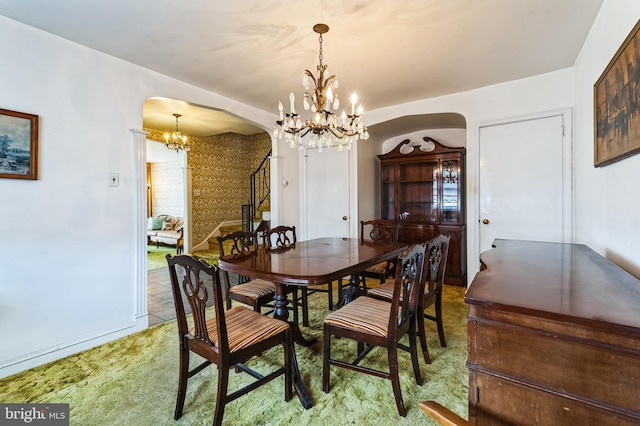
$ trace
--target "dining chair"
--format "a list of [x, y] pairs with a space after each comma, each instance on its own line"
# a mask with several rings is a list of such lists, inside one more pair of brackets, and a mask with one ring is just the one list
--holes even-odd
[[[422, 285], [421, 283], [423, 297], [419, 298], [413, 318], [417, 323], [417, 330], [426, 363], [431, 364], [426, 338], [426, 332], [424, 319], [429, 319], [435, 321], [437, 325], [441, 346], [446, 347], [446, 342], [444, 334], [442, 311], [442, 289], [446, 268], [446, 264], [450, 239], [448, 235], [440, 234], [428, 241], [425, 256], [425, 264], [423, 268]], [[393, 296], [393, 283], [386, 283], [381, 286], [369, 290], [368, 296], [389, 301]], [[435, 316], [425, 313], [425, 308], [435, 304]]]
[[[405, 418], [406, 412], [401, 393], [398, 369], [398, 355], [399, 341], [404, 335], [408, 335], [413, 369], [417, 384], [422, 386], [422, 379], [418, 362], [415, 322], [411, 320], [412, 304], [417, 303], [418, 294], [425, 254], [425, 245], [415, 244], [404, 251], [397, 259], [393, 298], [390, 302], [365, 296], [361, 296], [339, 309], [329, 314], [324, 321], [323, 352], [323, 391], [328, 394], [330, 387], [330, 365], [336, 366], [372, 375], [390, 380], [399, 414]], [[344, 361], [331, 358], [331, 335], [339, 338], [355, 340], [357, 344], [357, 356], [353, 362]], [[375, 347], [386, 348], [389, 367], [388, 372], [359, 365], [360, 361]]]
[[[286, 226], [283, 225], [262, 231], [263, 242], [267, 250], [280, 250], [294, 248], [297, 241], [296, 230], [295, 226]], [[308, 314], [308, 297], [309, 293], [307, 287], [301, 287], [301, 299], [298, 298], [296, 286], [289, 286], [286, 292], [292, 294], [294, 310], [294, 321], [297, 321], [298, 306], [302, 307], [303, 326], [309, 327]]]
[[[216, 266], [211, 266], [191, 255], [183, 255], [171, 256], [169, 253], [166, 257], [168, 263], [179, 335], [179, 369], [178, 392], [174, 416], [176, 421], [182, 416], [187, 387], [187, 380], [211, 364], [216, 364], [218, 372], [218, 387], [213, 425], [221, 425], [226, 404], [270, 381], [284, 374], [285, 401], [290, 401], [292, 397], [292, 369], [293, 343], [291, 330], [288, 323], [261, 314], [241, 306], [225, 309], [219, 270]], [[282, 345], [284, 352], [283, 366], [265, 376], [251, 369], [244, 364], [247, 360], [259, 355], [271, 348]], [[245, 372], [258, 380], [228, 394], [229, 371], [232, 367]], [[189, 358], [191, 351], [206, 360], [190, 370]], [[184, 302], [185, 297], [191, 309], [193, 326], [189, 328]], [[211, 297], [213, 301], [215, 315], [205, 306]]]
[[[361, 222], [360, 236], [361, 242], [370, 241], [375, 243], [392, 242], [397, 242], [399, 233], [397, 222], [381, 219], [375, 219]], [[380, 285], [384, 284], [387, 278], [394, 276], [394, 270], [395, 260], [380, 262], [358, 273], [362, 276], [366, 289], [366, 277], [376, 278], [380, 281]]]
[[[276, 287], [274, 283], [270, 281], [262, 279], [252, 279], [249, 277], [238, 275], [238, 285], [231, 285], [228, 272], [223, 270], [222, 277], [222, 281], [224, 288], [226, 305], [227, 309], [231, 309], [231, 299], [252, 306], [255, 312], [261, 313], [262, 306], [273, 307], [269, 305], [275, 297]], [[257, 233], [253, 232], [239, 231], [235, 231], [225, 235], [216, 237], [217, 239], [220, 258], [227, 255], [234, 256], [246, 256], [257, 250], [258, 246], [258, 238]]]

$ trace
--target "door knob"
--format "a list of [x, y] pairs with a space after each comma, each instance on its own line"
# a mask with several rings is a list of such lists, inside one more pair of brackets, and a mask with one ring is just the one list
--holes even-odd
[[345, 221], [349, 218], [347, 216], [343, 216], [342, 219], [343, 220]]
[[487, 224], [489, 224], [489, 220], [485, 218], [485, 219], [482, 220], [482, 223], [486, 225]]

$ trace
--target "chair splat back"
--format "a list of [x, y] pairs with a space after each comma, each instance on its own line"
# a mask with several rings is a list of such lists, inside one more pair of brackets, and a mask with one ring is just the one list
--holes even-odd
[[424, 274], [425, 287], [423, 293], [426, 296], [434, 293], [441, 288], [444, 275], [445, 265], [446, 259], [450, 237], [441, 234], [428, 242], [427, 251], [425, 258], [425, 269]]
[[[221, 257], [228, 255], [233, 256], [243, 256], [251, 253], [257, 250], [258, 244], [257, 234], [254, 232], [237, 231], [221, 236], [217, 236], [219, 253]], [[245, 283], [251, 280], [249, 277], [239, 276], [239, 283]], [[229, 287], [228, 274], [224, 273], [225, 286]]]
[[[362, 242], [366, 241], [365, 235], [368, 235], [371, 241], [378, 242], [394, 242], [398, 241], [398, 228], [396, 223], [394, 222], [382, 219], [375, 219], [367, 221], [361, 221], [361, 230], [360, 234]], [[365, 231], [369, 229], [368, 233]]]
[[[416, 244], [408, 249], [402, 254], [400, 266], [396, 272], [396, 281], [400, 280], [400, 285], [395, 285], [392, 303], [390, 321], [397, 319], [397, 328], [404, 330], [408, 327], [408, 323], [412, 314], [417, 308], [423, 264], [424, 264], [425, 249], [423, 245]], [[395, 327], [390, 323], [389, 329], [394, 331]]]
[[[360, 234], [360, 240], [362, 244], [369, 243], [381, 243], [398, 242], [399, 228], [396, 222], [383, 219], [372, 219], [374, 220], [361, 221]], [[366, 290], [366, 277], [375, 278], [379, 280], [381, 285], [385, 282], [386, 278], [395, 276], [395, 261], [384, 261], [359, 272], [359, 274], [363, 279], [363, 285]]]
[[[203, 346], [228, 347], [224, 310], [218, 313], [218, 309], [222, 304], [223, 299], [220, 289], [220, 275], [217, 267], [211, 266], [191, 255], [183, 255], [171, 257], [167, 255], [175, 306], [177, 314], [178, 330], [181, 339], [187, 336], [195, 342], [201, 342]], [[215, 318], [218, 334], [213, 340], [209, 334], [207, 326], [206, 308], [209, 301], [209, 292], [204, 280], [205, 275], [211, 279], [212, 300], [215, 307], [216, 314]], [[183, 295], [187, 298], [193, 318], [193, 328], [189, 331], [183, 300]]]
[[[255, 232], [236, 231], [225, 235], [217, 237], [220, 254], [221, 256], [228, 255], [242, 255], [257, 250], [257, 236]], [[225, 242], [228, 247], [225, 251]]]
[[264, 231], [264, 242], [269, 249], [279, 249], [295, 247], [297, 240], [295, 226], [278, 226]]

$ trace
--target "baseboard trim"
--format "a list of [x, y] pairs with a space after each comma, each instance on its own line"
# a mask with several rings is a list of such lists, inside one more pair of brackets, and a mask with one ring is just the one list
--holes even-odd
[[144, 318], [148, 324], [147, 314], [137, 318], [136, 323], [130, 323], [118, 328], [105, 331], [97, 335], [91, 337], [78, 339], [62, 343], [27, 354], [22, 355], [18, 358], [9, 360], [0, 364], [0, 379], [16, 374], [25, 370], [49, 363], [63, 358], [117, 339], [131, 334], [139, 330], [138, 326]]

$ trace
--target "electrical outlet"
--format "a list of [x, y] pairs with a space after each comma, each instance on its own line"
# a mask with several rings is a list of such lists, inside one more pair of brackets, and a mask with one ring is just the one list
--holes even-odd
[[109, 178], [109, 186], [114, 187], [118, 187], [119, 185], [119, 174], [117, 173], [110, 173]]

